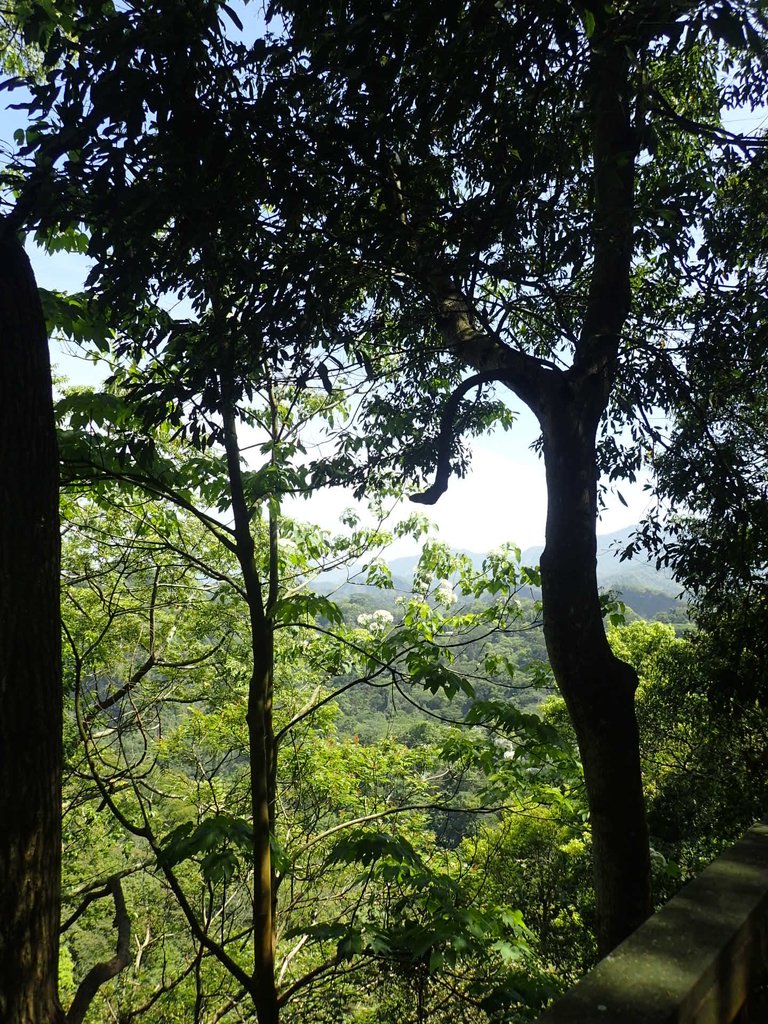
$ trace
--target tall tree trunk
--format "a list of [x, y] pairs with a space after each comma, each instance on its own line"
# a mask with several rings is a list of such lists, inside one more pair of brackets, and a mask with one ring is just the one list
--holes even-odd
[[252, 661], [247, 714], [254, 849], [253, 944], [254, 959], [253, 980], [253, 998], [259, 1024], [278, 1024], [279, 1012], [274, 966], [274, 876], [271, 853], [271, 836], [274, 814], [273, 732], [272, 719], [273, 653], [273, 630], [265, 608], [255, 556], [255, 548], [251, 530], [251, 516], [244, 491], [236, 426], [235, 402], [231, 370], [222, 373], [221, 382], [225, 445], [232, 502], [236, 548], [248, 600], [252, 649]]
[[634, 708], [634, 696], [638, 680], [633, 668], [613, 656], [607, 641], [601, 615], [596, 574], [596, 484], [595, 433], [598, 417], [584, 402], [584, 381], [565, 380], [542, 423], [548, 495], [546, 545], [541, 561], [545, 637], [551, 664], [574, 726], [583, 765], [592, 826], [594, 883], [597, 901], [599, 949], [605, 955], [640, 925], [651, 912], [650, 859], [640, 767], [638, 731]]
[[58, 470], [49, 355], [41, 306], [30, 264], [14, 232], [0, 228], [0, 537], [0, 1020], [9, 1024], [52, 1024], [62, 1019], [57, 990], [61, 844], [62, 681], [60, 656]]
[[537, 411], [542, 428], [548, 495], [546, 546], [541, 562], [545, 637], [553, 670], [573, 722], [583, 764], [592, 826], [594, 883], [597, 900], [599, 949], [605, 955], [644, 921], [651, 912], [650, 857], [640, 765], [638, 732], [634, 708], [637, 674], [612, 654], [602, 624], [596, 576], [596, 533], [597, 497], [596, 432], [614, 381], [621, 336], [631, 303], [631, 262], [633, 247], [635, 162], [637, 142], [632, 125], [629, 44], [608, 8], [598, 11], [592, 43], [587, 105], [592, 141], [594, 193], [593, 235], [594, 259], [585, 315], [572, 366], [540, 398]]
[[254, 834], [254, 998], [259, 1024], [277, 1024], [279, 1016], [275, 978], [274, 893], [274, 876], [271, 853], [271, 826], [274, 810], [274, 793], [271, 786], [272, 716], [272, 633], [270, 624], [266, 621], [254, 635], [255, 645], [260, 648], [249, 688], [248, 723], [250, 750], [252, 808]]

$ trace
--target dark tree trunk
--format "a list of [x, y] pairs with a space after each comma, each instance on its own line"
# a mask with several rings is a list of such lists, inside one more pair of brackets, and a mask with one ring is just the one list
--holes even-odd
[[538, 414], [542, 427], [548, 494], [546, 545], [541, 561], [545, 635], [551, 664], [574, 726], [583, 764], [592, 826], [594, 879], [598, 914], [599, 951], [606, 955], [647, 918], [651, 911], [650, 858], [634, 704], [637, 675], [611, 653], [603, 628], [596, 577], [596, 432], [614, 381], [622, 331], [631, 305], [630, 271], [633, 241], [636, 140], [631, 121], [628, 43], [607, 11], [601, 11], [592, 41], [588, 97], [594, 169], [594, 258], [586, 311], [572, 367], [539, 395]]
[[249, 700], [247, 717], [250, 746], [251, 789], [254, 835], [254, 1000], [259, 1024], [278, 1024], [279, 1014], [275, 976], [275, 937], [274, 932], [275, 882], [271, 853], [271, 837], [274, 813], [274, 794], [270, 767], [272, 759], [272, 639], [270, 623], [264, 622], [261, 629], [254, 631], [254, 639], [260, 648], [249, 688]]
[[50, 365], [44, 321], [32, 270], [22, 247], [12, 232], [0, 233], [0, 1020], [9, 1024], [51, 1024], [62, 1020], [57, 991], [61, 826], [60, 816], [62, 699], [59, 606], [58, 462], [53, 415]]
[[548, 494], [546, 545], [541, 561], [545, 640], [554, 673], [574, 726], [583, 765], [592, 826], [594, 882], [597, 902], [600, 953], [606, 954], [645, 920], [651, 912], [650, 863], [634, 702], [637, 678], [633, 669], [612, 655], [603, 627], [596, 575], [596, 484], [595, 433], [601, 402], [593, 412], [584, 400], [585, 382], [565, 379], [542, 423]]
[[[476, 374], [461, 384], [445, 407], [435, 485], [416, 499], [432, 504], [446, 488], [450, 466], [450, 429], [456, 406], [468, 389], [492, 378], [504, 383], [534, 412], [542, 428], [548, 492], [546, 547], [541, 561], [545, 638], [554, 673], [574, 725], [583, 762], [593, 830], [593, 856], [600, 950], [607, 954], [648, 916], [651, 906], [648, 836], [642, 790], [634, 696], [638, 680], [633, 670], [612, 655], [602, 626], [596, 576], [596, 432], [614, 385], [624, 330], [632, 299], [631, 276], [636, 211], [634, 197], [637, 149], [637, 83], [631, 73], [632, 49], [644, 35], [643, 23], [635, 24], [639, 38], [633, 39], [632, 18], [608, 5], [594, 5], [588, 73], [584, 82], [584, 113], [591, 141], [593, 195], [590, 202], [593, 257], [580, 334], [574, 345], [572, 366], [565, 371], [489, 331], [453, 273], [449, 259], [430, 259], [417, 234], [413, 243], [448, 351]], [[564, 318], [563, 356], [574, 327]], [[552, 323], [558, 323], [562, 310], [555, 305]]]
[[252, 994], [259, 1024], [278, 1024], [279, 1010], [275, 977], [275, 941], [274, 928], [275, 882], [271, 851], [271, 836], [274, 826], [274, 739], [272, 719], [272, 702], [274, 643], [272, 625], [267, 615], [255, 558], [255, 548], [251, 530], [251, 518], [244, 492], [236, 427], [235, 402], [232, 391], [231, 371], [222, 374], [222, 412], [224, 423], [224, 438], [233, 508], [236, 555], [242, 572], [249, 608], [252, 649], [252, 671], [250, 680], [247, 716], [249, 743], [251, 802], [254, 838], [253, 952], [254, 960]]

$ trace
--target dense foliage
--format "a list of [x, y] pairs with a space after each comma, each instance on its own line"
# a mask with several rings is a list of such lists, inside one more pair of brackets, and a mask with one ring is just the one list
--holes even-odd
[[[23, 473], [23, 436], [1, 475], [6, 495], [28, 478], [55, 499], [53, 436], [41, 321], [111, 367], [102, 391], [68, 391], [58, 403], [64, 545], [64, 913], [60, 976], [66, 1019], [224, 1020], [491, 1021], [525, 1019], [648, 916], [652, 889], [667, 894], [763, 805], [764, 654], [752, 636], [765, 610], [763, 388], [749, 381], [764, 365], [762, 224], [734, 234], [733, 211], [764, 208], [761, 139], [736, 137], [722, 126], [725, 113], [765, 100], [766, 18], [760, 3], [491, 4], [272, 4], [265, 24], [218, 0], [80, 4], [11, 3], [0, 18], [27, 123], [3, 172], [2, 289], [5, 438], [30, 416], [31, 472]], [[522, 567], [513, 547], [490, 553], [480, 568], [429, 539], [408, 588], [394, 596], [383, 529], [361, 529], [350, 515], [336, 538], [284, 516], [284, 498], [342, 482], [374, 502], [435, 480], [413, 500], [433, 503], [469, 465], [462, 435], [515, 421], [503, 393], [527, 404], [539, 420], [549, 503], [542, 567]], [[18, 654], [1, 622], [0, 689], [20, 766], [30, 715], [46, 753], [46, 773], [16, 772], [7, 806], [26, 806], [51, 869], [32, 868], [18, 889], [45, 898], [19, 907], [20, 940], [0, 944], [0, 1011], [15, 973], [22, 1015], [62, 1020], [54, 979], [59, 834], [58, 661], [54, 651], [29, 654], [29, 700], [8, 688]], [[662, 554], [697, 598], [699, 634], [680, 637], [665, 624], [622, 623], [621, 605], [597, 591], [594, 530], [601, 488], [645, 466], [656, 473], [659, 501], [683, 504]], [[9, 580], [56, 577], [56, 527], [50, 504], [0, 535]], [[92, 268], [82, 295], [44, 292], [41, 312], [18, 238], [26, 230], [49, 249], [88, 253]], [[384, 595], [367, 606], [322, 587], [323, 571], [342, 566]], [[0, 844], [0, 863], [23, 864], [26, 835], [11, 828]], [[54, 637], [55, 609], [24, 598], [19, 611]], [[47, 545], [18, 568], [42, 521]], [[643, 537], [660, 544], [664, 523], [649, 523]], [[45, 934], [35, 955], [30, 920]], [[400, 532], [424, 535], [416, 516]]]
[[[478, 573], [433, 541], [425, 547], [412, 592], [396, 596], [390, 612], [377, 605], [374, 587], [363, 590], [369, 605], [317, 598], [311, 585], [338, 540], [313, 531], [315, 558], [308, 561], [294, 539], [307, 536], [305, 526], [282, 524], [281, 557], [301, 615], [281, 626], [276, 648], [275, 723], [281, 742], [277, 825], [273, 840], [277, 877], [277, 964], [286, 1021], [523, 1020], [582, 973], [595, 959], [587, 813], [573, 735], [549, 680], [536, 670], [535, 620], [525, 621], [531, 599], [515, 602], [515, 586], [532, 582], [508, 552]], [[251, 896], [246, 707], [249, 627], [235, 563], [192, 516], [107, 488], [65, 503], [65, 662], [68, 685], [63, 963], [74, 984], [113, 942], [108, 881], [121, 878], [136, 948], [131, 964], [94, 1002], [93, 1019], [187, 1020], [252, 1019], [250, 1002], [217, 950], [248, 970]], [[709, 700], [705, 638], [677, 637], [672, 626], [638, 621], [609, 628], [610, 643], [640, 673], [639, 714], [658, 900], [666, 898], [748, 823], [766, 798], [762, 757], [768, 724], [762, 711], [727, 719]]]

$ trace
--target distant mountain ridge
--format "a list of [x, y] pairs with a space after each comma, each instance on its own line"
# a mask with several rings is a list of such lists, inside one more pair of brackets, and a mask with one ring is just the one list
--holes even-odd
[[[650, 617], [679, 606], [681, 587], [672, 577], [668, 570], [659, 570], [648, 559], [637, 557], [621, 562], [620, 554], [630, 541], [636, 528], [633, 526], [597, 537], [597, 574], [600, 588], [614, 590], [639, 616]], [[415, 554], [395, 558], [387, 561], [396, 590], [410, 590], [419, 555]], [[342, 594], [346, 588], [346, 575], [339, 570], [323, 575], [315, 584], [316, 589], [325, 592], [341, 587]], [[539, 564], [543, 546], [533, 546], [522, 551], [521, 560], [524, 565], [534, 566]], [[468, 556], [475, 568], [480, 569], [487, 554], [463, 549], [454, 549], [458, 553]], [[361, 584], [353, 584], [358, 591]]]
[[[597, 572], [600, 585], [614, 587], [617, 581], [635, 585], [646, 585], [654, 590], [675, 595], [680, 592], [680, 587], [666, 570], [659, 570], [647, 559], [636, 557], [630, 560], [620, 561], [620, 553], [630, 541], [637, 527], [633, 526], [597, 537]], [[397, 557], [387, 563], [393, 575], [405, 579], [411, 579], [418, 560], [418, 555]], [[533, 566], [538, 565], [544, 546], [534, 546], [521, 551], [522, 564]], [[480, 568], [487, 554], [457, 548], [457, 553], [469, 556], [475, 568]]]

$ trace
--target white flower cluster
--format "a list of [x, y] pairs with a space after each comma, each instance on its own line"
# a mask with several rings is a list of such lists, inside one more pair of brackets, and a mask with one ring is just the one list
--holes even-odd
[[374, 635], [383, 635], [389, 628], [394, 620], [393, 615], [388, 611], [384, 609], [379, 609], [371, 613], [363, 613], [357, 617], [357, 624]]
[[448, 607], [456, 603], [458, 599], [449, 581], [443, 580], [436, 590], [434, 596], [437, 603], [445, 607]]

